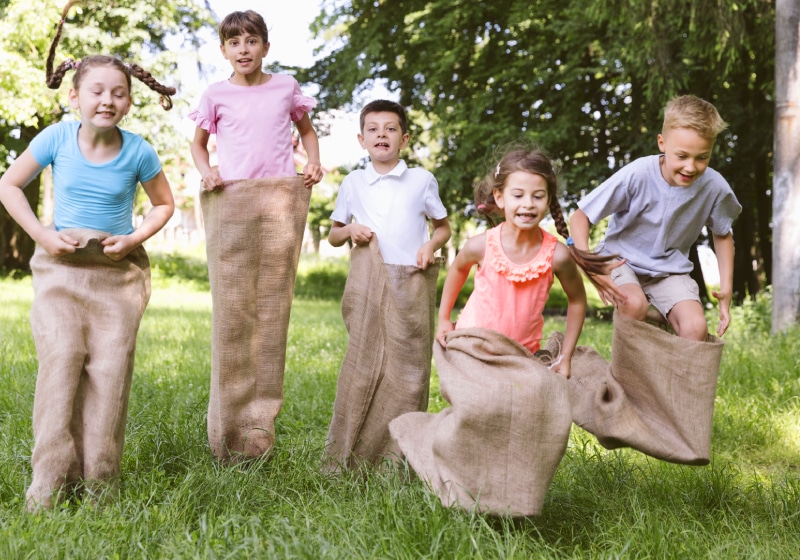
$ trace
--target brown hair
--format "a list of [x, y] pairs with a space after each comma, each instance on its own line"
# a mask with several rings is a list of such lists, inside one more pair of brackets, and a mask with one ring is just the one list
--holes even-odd
[[695, 130], [701, 137], [711, 140], [715, 140], [718, 134], [727, 128], [727, 123], [722, 119], [714, 105], [693, 95], [684, 95], [673, 98], [664, 107], [664, 119], [662, 129], [662, 134], [666, 134], [669, 130], [677, 128], [689, 128]]
[[607, 264], [618, 257], [617, 255], [603, 256], [577, 249], [570, 238], [568, 227], [558, 199], [558, 187], [557, 174], [552, 162], [542, 151], [536, 148], [516, 148], [507, 152], [493, 170], [475, 187], [475, 203], [478, 213], [486, 217], [492, 227], [496, 224], [494, 218], [503, 216], [502, 210], [497, 206], [494, 196], [494, 190], [502, 193], [508, 176], [517, 171], [521, 171], [541, 176], [546, 182], [550, 213], [555, 223], [557, 232], [565, 239], [571, 256], [589, 277], [600, 274], [607, 274]]
[[64, 21], [71, 6], [75, 4], [78, 0], [70, 0], [63, 10], [61, 19], [58, 24], [56, 34], [50, 46], [46, 63], [46, 84], [51, 89], [59, 89], [67, 70], [74, 69], [73, 86], [75, 90], [79, 89], [81, 81], [90, 68], [102, 66], [109, 66], [117, 69], [125, 75], [129, 91], [132, 89], [131, 76], [135, 77], [154, 91], [161, 94], [160, 103], [165, 110], [169, 110], [173, 107], [171, 98], [176, 92], [175, 88], [166, 86], [157, 81], [151, 74], [137, 65], [126, 63], [115, 57], [106, 55], [94, 55], [88, 56], [78, 61], [68, 59], [62, 62], [54, 71], [53, 67], [56, 49], [61, 37]]
[[222, 45], [229, 39], [246, 33], [260, 36], [266, 45], [269, 41], [269, 36], [266, 24], [262, 16], [253, 10], [248, 10], [244, 11], [235, 11], [227, 15], [220, 24], [219, 30], [220, 44]]
[[406, 134], [408, 130], [406, 113], [404, 108], [399, 103], [389, 100], [379, 99], [371, 102], [364, 106], [360, 113], [360, 129], [363, 134], [366, 116], [371, 113], [384, 112], [389, 112], [394, 113], [398, 116], [402, 134]]

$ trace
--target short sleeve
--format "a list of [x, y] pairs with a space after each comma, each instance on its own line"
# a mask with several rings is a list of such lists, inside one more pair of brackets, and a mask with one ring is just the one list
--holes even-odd
[[714, 206], [708, 221], [706, 225], [714, 235], [724, 236], [731, 232], [733, 221], [738, 217], [741, 212], [742, 208], [734, 193], [728, 188], [719, 201]]
[[138, 178], [141, 183], [147, 182], [156, 177], [162, 168], [160, 160], [154, 148], [146, 141], [143, 138], [139, 149]]
[[447, 217], [447, 211], [442, 202], [439, 193], [439, 188], [438, 183], [434, 176], [430, 173], [425, 193], [425, 213], [429, 218], [436, 219], [441, 219]]
[[315, 108], [317, 103], [315, 99], [311, 97], [303, 95], [296, 80], [293, 79], [294, 83], [294, 87], [292, 97], [292, 107], [290, 112], [292, 121], [297, 122], [301, 120], [305, 113], [310, 113], [311, 110]]
[[352, 209], [350, 208], [349, 199], [350, 185], [347, 177], [346, 176], [339, 188], [336, 199], [335, 208], [331, 216], [331, 220], [345, 224], [349, 224], [352, 219]]
[[54, 162], [56, 152], [56, 148], [58, 144], [56, 137], [58, 129], [57, 128], [58, 125], [52, 125], [47, 127], [32, 139], [28, 146], [32, 155], [39, 165], [46, 167]]
[[207, 89], [202, 95], [197, 108], [189, 113], [188, 118], [194, 122], [198, 127], [212, 134], [217, 134], [216, 126], [217, 120], [216, 107], [209, 95]]
[[596, 224], [606, 217], [619, 211], [627, 210], [630, 203], [630, 196], [629, 191], [631, 184], [628, 178], [634, 164], [630, 165], [620, 170], [602, 183], [579, 201], [578, 207], [584, 212], [591, 223]]

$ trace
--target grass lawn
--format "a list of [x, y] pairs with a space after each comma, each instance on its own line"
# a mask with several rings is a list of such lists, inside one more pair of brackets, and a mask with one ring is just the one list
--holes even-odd
[[[119, 501], [99, 509], [87, 503], [67, 503], [51, 512], [33, 515], [24, 512], [24, 491], [30, 480], [31, 414], [37, 363], [27, 317], [32, 295], [30, 278], [0, 280], [0, 558], [404, 558], [799, 558], [800, 544], [800, 328], [775, 337], [769, 334], [769, 299], [734, 309], [734, 324], [726, 337], [716, 402], [711, 465], [689, 468], [658, 461], [631, 450], [605, 451], [590, 435], [574, 425], [567, 452], [557, 471], [540, 517], [518, 522], [443, 508], [420, 481], [401, 473], [325, 476], [318, 472], [334, 398], [337, 373], [347, 342], [335, 287], [342, 277], [340, 264], [303, 262], [290, 326], [284, 408], [277, 421], [277, 449], [270, 461], [223, 468], [211, 460], [206, 437], [211, 302], [202, 263], [189, 258], [154, 258], [154, 291], [139, 334]], [[609, 356], [612, 332], [610, 323], [589, 319], [580, 342]], [[446, 407], [433, 376], [430, 410]], [[563, 329], [562, 318], [550, 317], [545, 330]]]

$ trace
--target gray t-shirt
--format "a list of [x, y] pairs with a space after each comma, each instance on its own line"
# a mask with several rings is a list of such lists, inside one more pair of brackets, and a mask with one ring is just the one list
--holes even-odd
[[605, 217], [611, 216], [605, 236], [597, 251], [603, 254], [618, 254], [627, 259], [627, 263], [636, 273], [653, 277], [660, 277], [691, 272], [693, 266], [688, 257], [691, 246], [699, 237], [705, 225], [715, 235], [725, 235], [730, 232], [733, 221], [741, 211], [741, 207], [727, 181], [716, 171], [709, 168], [688, 187], [673, 187], [661, 175], [659, 154], [640, 158], [624, 167], [582, 199], [578, 206], [594, 225]]

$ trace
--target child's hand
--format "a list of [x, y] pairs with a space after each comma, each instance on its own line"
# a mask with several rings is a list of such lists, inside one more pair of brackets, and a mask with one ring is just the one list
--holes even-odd
[[429, 240], [420, 248], [417, 254], [416, 261], [417, 266], [422, 270], [426, 270], [428, 266], [435, 262], [434, 256], [434, 252], [432, 249], [432, 244]]
[[320, 165], [308, 162], [303, 169], [303, 179], [305, 187], [310, 188], [315, 184], [320, 182], [323, 176], [323, 173]]
[[223, 187], [223, 181], [219, 173], [219, 168], [215, 165], [207, 174], [203, 176], [202, 183], [204, 190], [209, 191], [213, 191]]
[[717, 328], [717, 336], [723, 336], [730, 324], [730, 313], [729, 311], [732, 298], [732, 294], [730, 292], [716, 291], [712, 290], [712, 296], [718, 300], [719, 314], [719, 322]]
[[454, 323], [449, 320], [444, 320], [440, 318], [438, 322], [435, 338], [443, 348], [446, 348], [446, 334], [454, 330]]
[[365, 245], [369, 244], [373, 234], [369, 227], [362, 224], [354, 223], [347, 225], [352, 242], [358, 245]]
[[101, 243], [105, 255], [112, 260], [119, 261], [129, 254], [132, 250], [138, 246], [138, 243], [132, 240], [129, 235], [115, 235], [104, 239]]
[[57, 257], [74, 253], [79, 242], [67, 234], [59, 232], [49, 229], [45, 229], [37, 241], [45, 250], [50, 256]]

